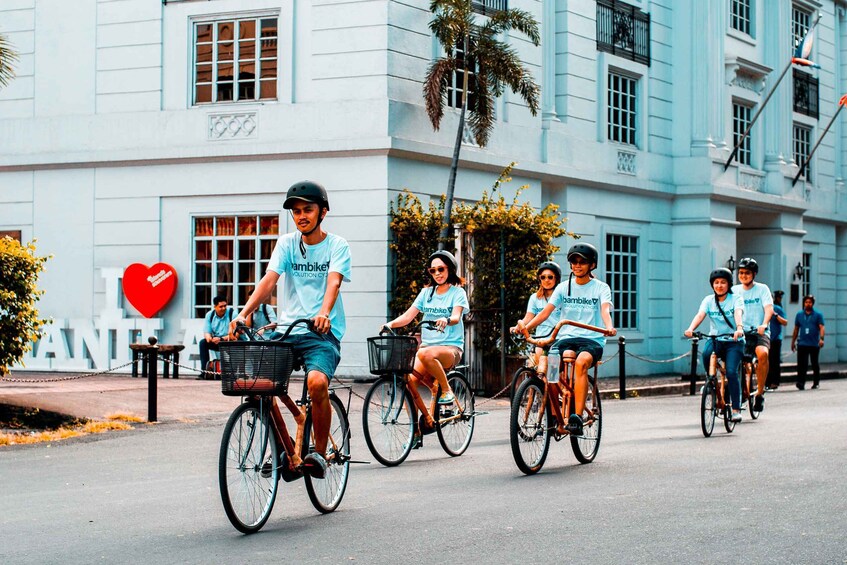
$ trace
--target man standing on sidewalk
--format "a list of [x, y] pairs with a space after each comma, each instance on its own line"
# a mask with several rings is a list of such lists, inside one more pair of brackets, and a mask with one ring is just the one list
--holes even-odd
[[781, 305], [782, 298], [785, 293], [781, 290], [776, 290], [773, 294], [773, 306], [774, 314], [771, 319], [769, 324], [771, 343], [769, 354], [769, 368], [767, 377], [766, 386], [769, 390], [774, 390], [778, 388], [780, 384], [781, 372], [781, 361], [782, 327], [787, 325], [786, 313]]
[[804, 390], [808, 365], [810, 358], [814, 377], [812, 389], [818, 389], [820, 377], [819, 353], [824, 344], [824, 337], [825, 331], [823, 314], [814, 309], [815, 297], [807, 294], [803, 299], [803, 310], [797, 313], [795, 320], [795, 325], [792, 338], [791, 347], [792, 351], [797, 351], [798, 357], [798, 379], [796, 385], [799, 390]]

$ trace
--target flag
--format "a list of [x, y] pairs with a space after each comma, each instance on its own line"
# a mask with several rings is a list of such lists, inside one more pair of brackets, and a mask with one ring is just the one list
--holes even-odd
[[813, 62], [809, 58], [812, 50], [814, 38], [814, 26], [809, 29], [805, 36], [797, 45], [794, 51], [791, 63], [809, 67], [820, 68], [820, 66]]

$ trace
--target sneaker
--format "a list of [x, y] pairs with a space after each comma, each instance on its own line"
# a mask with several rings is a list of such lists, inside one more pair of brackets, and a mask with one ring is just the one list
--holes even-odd
[[418, 428], [422, 435], [428, 435], [436, 431], [435, 425], [431, 426], [427, 425], [425, 416], [421, 415], [419, 419], [419, 424]]
[[753, 410], [757, 412], [762, 412], [764, 409], [764, 395], [757, 395], [755, 398], [754, 403]]
[[802, 391], [803, 390], [805, 389], [805, 383], [801, 383], [797, 382], [796, 385], [797, 389]]
[[448, 391], [440, 396], [438, 400], [438, 404], [443, 405], [449, 405], [454, 403], [455, 398], [454, 394], [450, 391]]
[[814, 389], [819, 389], [819, 385], [820, 384], [816, 383], [814, 384], [813, 384], [811, 388]]
[[566, 428], [570, 435], [577, 436], [581, 436], [583, 433], [583, 422], [581, 417], [576, 414], [572, 414], [569, 418]]
[[[411, 441], [411, 448], [412, 450], [421, 448], [423, 444], [422, 436], [415, 434]], [[402, 449], [406, 450], [407, 444], [404, 444]]]
[[733, 422], [737, 423], [742, 421], [742, 416], [740, 410], [733, 410], [730, 418], [731, 422]]
[[303, 461], [301, 466], [304, 473], [314, 478], [321, 479], [325, 478], [326, 471], [328, 464], [324, 457], [318, 453], [312, 452], [302, 459]]

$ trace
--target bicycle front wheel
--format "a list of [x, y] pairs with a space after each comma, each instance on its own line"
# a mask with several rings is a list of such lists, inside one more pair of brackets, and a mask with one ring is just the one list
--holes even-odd
[[755, 411], [755, 400], [758, 389], [757, 372], [757, 362], [752, 362], [750, 363], [745, 363], [744, 366], [745, 376], [749, 392], [748, 403], [748, 407], [749, 413], [752, 419], [757, 420], [762, 411]]
[[570, 435], [570, 440], [573, 452], [579, 462], [584, 464], [592, 462], [599, 450], [602, 430], [602, 420], [601, 401], [596, 378], [589, 377], [589, 386], [582, 416], [583, 424], [583, 434], [579, 436]]
[[362, 415], [365, 440], [372, 455], [384, 466], [396, 466], [403, 462], [411, 452], [415, 418], [415, 411], [409, 395], [406, 390], [405, 379], [392, 377], [381, 377], [371, 386], [365, 397]]
[[715, 421], [717, 413], [717, 406], [716, 389], [714, 384], [711, 380], [707, 380], [701, 392], [701, 429], [705, 437], [710, 437], [714, 429]]
[[725, 430], [729, 433], [732, 433], [735, 427], [736, 423], [732, 421], [731, 417], [732, 413], [731, 405], [727, 403], [724, 408], [723, 414]]
[[510, 401], [514, 403], [515, 396], [522, 383], [537, 374], [534, 368], [526, 367], [520, 367], [513, 376], [510, 388]]
[[[334, 511], [340, 503], [345, 492], [349, 475], [350, 455], [350, 438], [349, 423], [346, 411], [340, 399], [334, 394], [330, 394], [329, 400], [331, 408], [331, 420], [329, 438], [327, 446], [326, 459], [328, 464], [325, 476], [322, 480], [305, 474], [305, 483], [310, 500], [316, 509], [322, 513], [328, 513]], [[312, 429], [312, 413], [310, 412], [305, 423], [304, 438], [313, 438], [309, 446], [309, 451], [314, 451], [314, 445]]]
[[467, 380], [459, 372], [454, 372], [447, 375], [448, 383], [454, 394], [456, 400], [450, 405], [437, 405], [434, 416], [438, 439], [445, 452], [452, 456], [460, 456], [469, 446], [474, 430], [474, 395]]
[[219, 456], [219, 484], [222, 501], [227, 516], [235, 528], [244, 533], [253, 533], [259, 531], [270, 516], [278, 490], [278, 453], [276, 441], [269, 423], [269, 414], [267, 407], [257, 402], [244, 402], [233, 411], [224, 429]]
[[516, 464], [521, 471], [528, 475], [536, 473], [541, 470], [548, 453], [550, 441], [550, 424], [553, 420], [550, 407], [544, 403], [544, 395], [545, 383], [541, 378], [534, 376], [523, 382], [517, 391], [511, 406], [510, 423], [510, 440], [512, 452]]

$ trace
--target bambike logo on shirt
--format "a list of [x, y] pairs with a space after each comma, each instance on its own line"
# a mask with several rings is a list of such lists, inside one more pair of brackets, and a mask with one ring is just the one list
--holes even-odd
[[330, 262], [329, 260], [324, 263], [320, 263], [316, 261], [304, 263], [295, 262], [292, 266], [292, 269], [294, 276], [302, 278], [319, 278], [326, 277], [329, 270]]
[[562, 308], [574, 308], [583, 310], [596, 308], [600, 298], [571, 297], [562, 297]]
[[420, 310], [425, 314], [448, 317], [451, 313], [451, 308], [424, 307]]
[[754, 298], [746, 298], [744, 299], [744, 303], [745, 305], [754, 304], [759, 304], [762, 300], [758, 297]]

